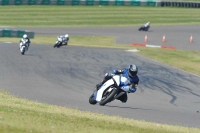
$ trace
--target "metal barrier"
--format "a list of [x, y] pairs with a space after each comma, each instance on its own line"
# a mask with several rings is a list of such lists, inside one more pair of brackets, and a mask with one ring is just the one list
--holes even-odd
[[24, 34], [27, 34], [29, 38], [34, 38], [34, 34], [36, 33], [30, 31], [24, 30], [26, 31], [22, 30], [16, 30], [4, 29], [0, 29], [0, 37], [15, 37], [19, 38], [23, 37]]
[[161, 6], [164, 7], [181, 7], [196, 8], [200, 8], [200, 2], [173, 2], [169, 1], [171, 2], [164, 1], [162, 3], [161, 1]]
[[156, 6], [156, 0], [123, 0], [0, 0], [0, 5], [33, 5], [107, 5], [124, 6]]
[[81, 5], [91, 6], [96, 5], [105, 5], [122, 6], [153, 6], [170, 7], [181, 7], [196, 8], [200, 8], [200, 2], [183, 2], [178, 0], [174, 1], [169, 0], [169, 1], [162, 0], [164, 1], [156, 0], [0, 0], [0, 5], [38, 5], [74, 5], [72, 6]]

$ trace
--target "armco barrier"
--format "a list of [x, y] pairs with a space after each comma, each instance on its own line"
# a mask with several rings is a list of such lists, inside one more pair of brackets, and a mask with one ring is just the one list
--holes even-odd
[[160, 5], [163, 7], [180, 7], [195, 8], [200, 8], [200, 2], [176, 2], [168, 1], [170, 2], [164, 1], [163, 2], [162, 1]]
[[92, 5], [107, 5], [124, 6], [156, 6], [157, 4], [156, 0], [123, 0], [0, 0], [0, 5], [33, 5]]
[[19, 38], [23, 37], [24, 34], [27, 34], [29, 38], [34, 38], [34, 34], [36, 33], [30, 31], [24, 30], [26, 31], [22, 30], [16, 30], [4, 29], [0, 29], [0, 37], [15, 37]]
[[185, 2], [177, 1], [168, 0], [170, 1], [154, 0], [0, 0], [0, 5], [4, 5], [2, 6], [9, 5], [74, 5], [72, 6], [81, 5], [85, 5], [89, 6], [98, 5], [105, 5], [122, 6], [153, 6], [170, 7], [179, 7], [196, 8], [200, 8], [200, 2]]

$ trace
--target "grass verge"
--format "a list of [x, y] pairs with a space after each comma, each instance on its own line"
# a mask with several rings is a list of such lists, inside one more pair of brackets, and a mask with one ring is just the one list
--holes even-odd
[[[200, 51], [179, 50], [171, 50], [152, 48], [134, 47], [127, 45], [119, 44], [115, 44], [115, 39], [114, 37], [110, 37], [88, 36], [71, 36], [70, 39], [69, 45], [74, 46], [78, 46], [97, 47], [111, 48], [128, 49], [137, 49], [141, 51], [137, 54], [139, 54], [158, 61], [181, 69], [195, 74], [200, 76]], [[54, 44], [56, 40], [56, 36], [37, 36], [33, 39], [30, 41], [34, 44], [49, 44], [53, 45]], [[14, 42], [18, 43], [19, 42], [19, 38], [0, 38], [0, 42], [7, 42], [9, 39], [9, 42]]]
[[0, 91], [0, 107], [1, 105], [0, 112], [0, 132], [3, 133], [12, 133], [10, 132], [19, 133], [31, 132], [36, 133], [94, 133], [92, 132], [101, 133], [133, 133], [131, 132], [138, 133], [199, 133], [200, 129], [196, 128], [192, 128], [166, 125], [141, 121], [129, 119], [118, 117], [114, 117], [83, 111], [58, 106], [54, 106], [30, 101], [23, 99], [18, 98], [7, 93], [8, 92]]
[[194, 8], [160, 7], [147, 7], [125, 6], [43, 6], [38, 5], [36, 6], [19, 6], [5, 6], [1, 6], [0, 11], [0, 26], [21, 26], [26, 27], [24, 26], [39, 27], [55, 27], [78, 26], [121, 26], [136, 25], [140, 25], [150, 20], [152, 25], [169, 25], [192, 24], [200, 24], [200, 14], [198, 8]]

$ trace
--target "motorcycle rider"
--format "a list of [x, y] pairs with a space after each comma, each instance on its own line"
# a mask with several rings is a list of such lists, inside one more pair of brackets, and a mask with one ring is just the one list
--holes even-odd
[[121, 74], [129, 80], [129, 83], [123, 83], [123, 85], [119, 88], [122, 88], [120, 89], [126, 93], [124, 94], [118, 98], [117, 99], [124, 103], [126, 102], [128, 98], [127, 96], [127, 92], [129, 93], [133, 93], [137, 90], [137, 86], [139, 82], [139, 77], [137, 75], [138, 71], [138, 67], [134, 64], [132, 64], [128, 67], [130, 68], [126, 68], [121, 70], [113, 70], [113, 72], [111, 73], [106, 73], [104, 78], [103, 81], [96, 85], [96, 89], [98, 90], [106, 81], [112, 78], [112, 76], [116, 75], [120, 75]]
[[[63, 45], [68, 45], [69, 37], [69, 35], [67, 34], [63, 35], [58, 36], [58, 38], [61, 38], [61, 41], [58, 47], [62, 46]], [[56, 47], [56, 45], [53, 46]]]
[[21, 43], [23, 40], [27, 40], [27, 47], [26, 45], [27, 51], [29, 47], [31, 42], [30, 41], [30, 40], [27, 35], [28, 34], [24, 34], [21, 40], [20, 41], [20, 49], [21, 47]]
[[143, 27], [147, 27], [150, 26], [150, 22], [149, 21], [143, 25], [145, 26]]

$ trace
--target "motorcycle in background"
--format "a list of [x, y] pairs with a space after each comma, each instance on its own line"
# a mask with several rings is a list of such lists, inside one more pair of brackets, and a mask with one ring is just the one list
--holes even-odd
[[28, 44], [29, 46], [28, 41], [27, 39], [22, 39], [20, 42], [20, 51], [23, 56], [28, 49]]
[[58, 36], [57, 39], [56, 44], [55, 42], [54, 49], [55, 47], [59, 48], [59, 47], [64, 45], [68, 45], [68, 41], [64, 39], [60, 36]]
[[55, 42], [54, 49], [55, 47], [59, 48], [62, 44], [62, 38], [58, 36], [57, 39], [56, 44]]
[[145, 25], [143, 25], [137, 30], [142, 31], [148, 31], [150, 27], [150, 26], [145, 27]]

